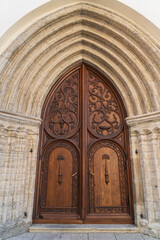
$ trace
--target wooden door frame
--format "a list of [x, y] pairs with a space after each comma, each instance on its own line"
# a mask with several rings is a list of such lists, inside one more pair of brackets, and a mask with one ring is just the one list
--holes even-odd
[[[67, 71], [67, 73], [60, 77], [52, 87], [48, 94], [46, 98], [42, 109], [41, 118], [44, 119], [47, 107], [53, 92], [56, 87], [61, 84], [66, 77], [73, 73], [76, 69], [80, 69], [80, 81], [82, 81], [82, 84], [80, 84], [80, 101], [82, 101], [80, 112], [80, 114], [82, 117], [82, 125], [84, 125], [87, 120], [87, 113], [86, 115], [87, 108], [84, 108], [83, 105], [86, 100], [87, 94], [82, 91], [83, 87], [85, 83], [85, 73], [84, 69], [85, 67], [89, 68], [99, 76], [116, 94], [116, 99], [118, 100], [123, 116], [124, 124], [125, 132], [124, 130], [125, 136], [125, 141], [126, 145], [127, 159], [126, 163], [127, 165], [127, 172], [128, 184], [129, 198], [130, 218], [130, 222], [128, 222], [128, 215], [120, 216], [116, 216], [109, 215], [108, 218], [104, 218], [103, 216], [98, 216], [93, 219], [89, 217], [86, 220], [87, 211], [87, 197], [88, 191], [87, 186], [88, 182], [87, 177], [87, 166], [86, 155], [87, 151], [85, 151], [86, 143], [87, 136], [83, 136], [84, 133], [81, 132], [80, 147], [83, 145], [83, 151], [80, 155], [80, 180], [82, 183], [80, 186], [80, 203], [81, 211], [80, 213], [81, 219], [70, 219], [64, 218], [63, 223], [94, 223], [98, 224], [105, 223], [105, 219], [106, 219], [106, 223], [111, 224], [133, 223], [134, 221], [133, 201], [132, 186], [131, 170], [130, 153], [129, 146], [128, 127], [126, 123], [125, 119], [127, 115], [123, 102], [120, 95], [109, 79], [104, 76], [96, 69], [88, 65], [89, 64], [81, 63]], [[37, 169], [36, 178], [34, 199], [33, 220], [34, 223], [62, 223], [62, 222], [61, 219], [40, 219], [38, 213], [38, 207], [40, 182], [41, 164], [42, 145], [43, 133], [42, 128], [43, 122], [40, 127], [40, 133], [38, 151]], [[84, 205], [86, 208], [82, 208]], [[83, 127], [80, 128], [83, 129]]]

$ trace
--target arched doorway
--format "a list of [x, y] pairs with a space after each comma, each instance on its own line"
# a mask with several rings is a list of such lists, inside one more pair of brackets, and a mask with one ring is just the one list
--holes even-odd
[[82, 64], [69, 71], [53, 86], [45, 102], [42, 113], [42, 121], [39, 149], [39, 165], [37, 173], [35, 205], [34, 214], [34, 222], [63, 223], [133, 223], [133, 215], [131, 185], [130, 168], [128, 144], [127, 128], [125, 122], [126, 113], [122, 102], [119, 95], [114, 87], [110, 84], [109, 80], [105, 78], [96, 70], [85, 64]]
[[[53, 0], [48, 2], [46, 6], [34, 11], [18, 22], [12, 27], [10, 33], [5, 35], [1, 44], [0, 71], [1, 78], [0, 123], [1, 140], [0, 145], [2, 159], [1, 164], [1, 173], [2, 197], [1, 220], [2, 226], [0, 234], [6, 237], [12, 236], [26, 230], [32, 224], [33, 198], [35, 191], [35, 174], [37, 170], [37, 153], [39, 137], [39, 127], [42, 121], [41, 116], [43, 106], [48, 93], [57, 80], [70, 68], [84, 61], [98, 69], [113, 82], [121, 96], [127, 112], [126, 122], [129, 129], [130, 154], [131, 158], [134, 206], [134, 221], [140, 232], [144, 232], [153, 236], [159, 236], [159, 225], [160, 193], [159, 188], [160, 176], [159, 171], [160, 167], [159, 156], [160, 122], [160, 73], [159, 60], [160, 52], [159, 29], [157, 29], [142, 16], [138, 16], [136, 12], [117, 2], [100, 0], [97, 2], [92, 0], [75, 2], [71, 0], [69, 5], [66, 1], [60, 0], [55, 4]], [[40, 199], [36, 197], [35, 222], [44, 216], [40, 214], [38, 206]], [[49, 220], [41, 219], [42, 222], [53, 221], [53, 213]], [[40, 171], [40, 167], [43, 161], [38, 161]], [[36, 194], [39, 186], [37, 181]]]

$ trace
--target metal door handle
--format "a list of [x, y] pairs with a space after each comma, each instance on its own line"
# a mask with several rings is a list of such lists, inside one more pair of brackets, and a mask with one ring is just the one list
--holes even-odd
[[90, 171], [89, 170], [89, 174], [93, 176], [95, 176], [95, 174]]
[[72, 177], [76, 176], [77, 174], [77, 172], [73, 174], [72, 173]]

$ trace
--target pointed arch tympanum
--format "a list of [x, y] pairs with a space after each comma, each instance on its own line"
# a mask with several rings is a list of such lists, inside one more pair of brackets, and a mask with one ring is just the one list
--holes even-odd
[[42, 116], [42, 120], [39, 149], [39, 155], [36, 186], [34, 217], [34, 222], [63, 223], [133, 223], [132, 196], [131, 186], [130, 167], [127, 130], [125, 122], [126, 112], [120, 97], [117, 91], [111, 84], [109, 80], [105, 78], [96, 70], [85, 64], [81, 64], [70, 70], [62, 77], [58, 80], [49, 93], [43, 107]]

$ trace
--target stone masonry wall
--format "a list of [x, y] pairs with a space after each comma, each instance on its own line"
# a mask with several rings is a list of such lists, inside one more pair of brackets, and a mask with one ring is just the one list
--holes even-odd
[[18, 119], [18, 117], [0, 115], [0, 224], [0, 238], [9, 237], [14, 235], [18, 232], [19, 233], [24, 232], [28, 228], [32, 221], [32, 214], [34, 193], [35, 183], [35, 178], [37, 158], [37, 154], [38, 132], [39, 130], [38, 123], [29, 122], [29, 120], [23, 119]]
[[155, 237], [160, 237], [160, 114], [159, 112], [156, 114], [147, 114], [139, 117], [128, 118], [127, 122], [130, 127], [130, 141], [132, 172], [134, 199], [135, 222], [139, 227], [141, 232], [148, 234]]

